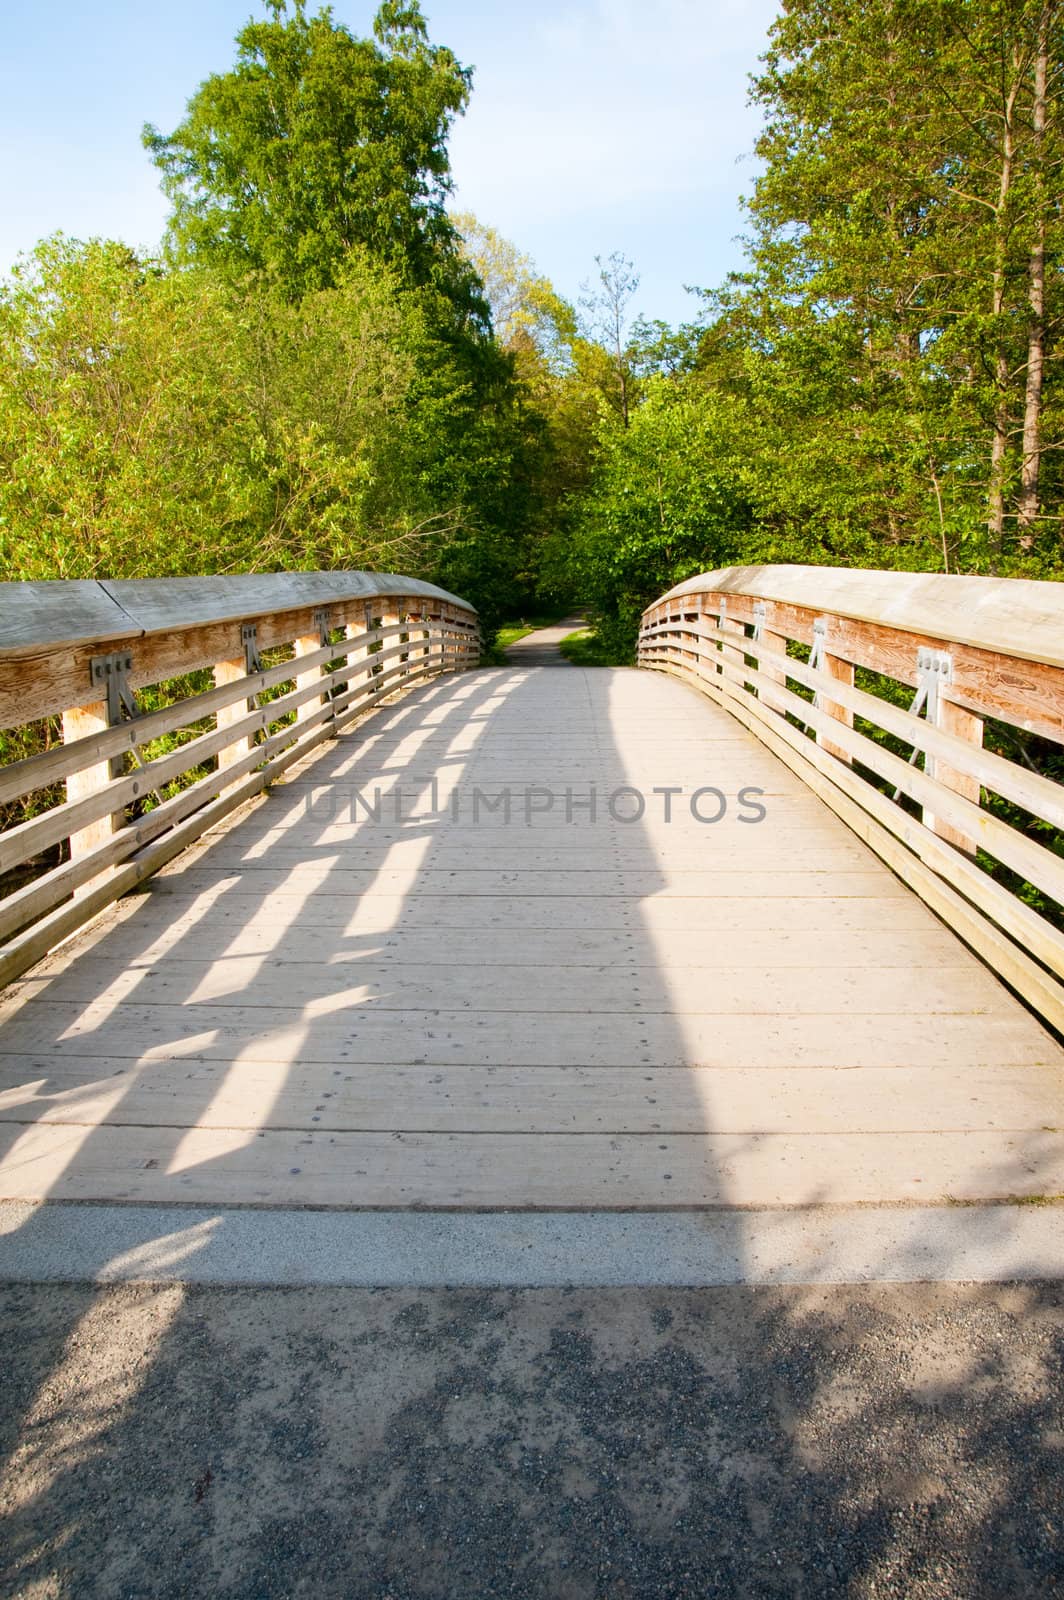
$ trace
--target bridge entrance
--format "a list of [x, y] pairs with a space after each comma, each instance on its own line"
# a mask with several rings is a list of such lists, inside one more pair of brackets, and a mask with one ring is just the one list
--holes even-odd
[[9, 1198], [270, 1207], [608, 1210], [809, 1207], [1014, 1200], [1064, 1192], [1061, 1053], [1045, 1029], [894, 874], [751, 732], [682, 683], [652, 673], [510, 666], [436, 678], [325, 746], [18, 982], [5, 996], [0, 1044], [0, 1193]]

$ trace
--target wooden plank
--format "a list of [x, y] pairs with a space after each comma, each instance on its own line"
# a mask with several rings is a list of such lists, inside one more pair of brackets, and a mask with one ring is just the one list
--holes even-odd
[[[937, 725], [949, 735], [971, 746], [973, 755], [983, 746], [984, 720], [943, 698], [939, 706]], [[975, 763], [965, 763], [963, 769], [934, 758], [925, 761], [925, 770], [933, 765], [933, 774], [937, 780], [976, 805], [980, 803], [982, 787], [978, 772], [971, 770]], [[977, 853], [977, 842], [970, 833], [957, 829], [925, 808], [923, 818], [925, 825], [949, 843], [973, 856]], [[1061, 810], [1064, 810], [1064, 795], [1061, 795]]]
[[[1064, 861], [1053, 852], [1032, 841], [993, 814], [982, 811], [969, 800], [853, 730], [844, 729], [836, 737], [843, 748], [916, 801], [964, 832], [969, 833], [987, 852], [1059, 900], [1064, 901]], [[963, 886], [984, 907], [989, 899], [1005, 908], [1005, 894], [993, 880], [973, 868], [962, 856], [944, 857], [944, 876]], [[833, 725], [822, 711], [793, 695], [791, 702], [797, 716], [808, 726], [827, 733]], [[728, 680], [723, 687], [730, 706], [742, 692], [737, 680]], [[758, 674], [748, 668], [758, 686], [762, 683]], [[1052, 929], [1045, 923], [1050, 949]], [[747, 694], [755, 708], [763, 704]], [[951, 747], [961, 742], [950, 739]], [[871, 785], [863, 785], [873, 794]]]
[[[874, 626], [839, 614], [831, 618], [834, 652], [851, 662], [915, 688], [917, 681], [917, 655], [921, 648], [949, 651], [953, 665], [949, 697], [979, 715], [997, 717], [1036, 735], [1064, 743], [1064, 676], [1059, 667], [1009, 654], [1001, 655], [924, 632], [911, 632], [882, 622]], [[769, 601], [767, 607], [775, 635], [811, 644], [815, 622], [824, 614], [824, 606], [803, 606]], [[729, 598], [735, 615], [745, 622], [755, 622], [754, 599]], [[643, 654], [649, 660], [664, 646], [652, 638]]]
[[[831, 1192], [918, 1200], [1013, 1181], [1048, 1186], [1059, 1158], [1045, 1130], [1060, 1096], [1061, 1053], [1040, 1027], [883, 867], [852, 869], [865, 847], [854, 845], [736, 719], [656, 674], [594, 674], [576, 706], [552, 673], [441, 680], [318, 753], [295, 749], [290, 771], [315, 762], [303, 781], [169, 867], [150, 893], [112, 909], [0, 1005], [0, 1189], [39, 1186], [59, 1198], [153, 1198], [225, 1203], [512, 1205], [806, 1203]], [[555, 786], [599, 748], [602, 770], [648, 785], [674, 776], [737, 787], [754, 751], [782, 797], [763, 826], [702, 837], [694, 826], [613, 829], [616, 865], [602, 866], [604, 838], [470, 827], [445, 815], [412, 831], [324, 828], [300, 803], [323, 788], [388, 771], [397, 783], [441, 769], [447, 794], [473, 773], [530, 775]], [[822, 849], [846, 869], [818, 875], [851, 890], [858, 871], [867, 894], [793, 895]], [[353, 870], [352, 847], [381, 866]]]
[[195, 1059], [366, 1064], [449, 1065], [455, 1064], [769, 1067], [964, 1066], [1044, 1065], [1059, 1060], [1059, 1049], [1026, 1012], [1001, 989], [1001, 1011], [987, 1014], [918, 1013], [885, 1021], [882, 1013], [776, 1014], [769, 1023], [748, 1014], [690, 1017], [681, 1029], [671, 1017], [571, 1013], [558, 1020], [542, 1007], [527, 1012], [477, 1013], [467, 1009], [387, 1012], [364, 1006], [361, 1011], [304, 1015], [302, 1008], [279, 1005], [274, 987], [272, 1004], [260, 997], [242, 1003], [177, 1006], [98, 1002], [61, 1004], [27, 999], [5, 1007], [0, 1053], [39, 1062], [42, 1058], [94, 1058], [115, 1063]]
[[[324, 702], [324, 690], [329, 686], [324, 682], [322, 666], [314, 664], [295, 674], [296, 691], [311, 691], [316, 687], [320, 691], [298, 707], [296, 713], [297, 722], [305, 722]], [[321, 638], [315, 633], [297, 637], [294, 641], [294, 655], [296, 660], [317, 655], [321, 648]]]
[[[89, 662], [99, 651], [98, 640], [84, 644], [43, 646], [17, 657], [0, 654], [0, 727], [11, 727], [90, 701]], [[240, 620], [209, 623], [147, 635], [132, 633], [112, 642], [112, 648], [127, 650], [134, 659], [128, 682], [135, 688], [160, 682], [234, 658], [240, 645]], [[259, 650], [280, 646], [314, 630], [314, 605], [297, 610], [242, 618], [257, 625]], [[352, 612], [361, 617], [363, 602], [351, 601]], [[338, 613], [344, 614], [343, 603], [337, 603]]]
[[[766, 652], [786, 658], [786, 640], [784, 636], [762, 627], [760, 639], [756, 642], [751, 640], [749, 647], [750, 654], [757, 660], [764, 677], [785, 687], [786, 681], [786, 672], [783, 668], [764, 662], [763, 657]], [[758, 691], [767, 705], [775, 709], [780, 709], [782, 705], [782, 697], [778, 697], [766, 686]]]
[[[855, 671], [852, 663], [827, 649], [823, 654], [822, 667], [824, 674], [834, 681], [853, 688]], [[849, 728], [853, 728], [853, 713], [847, 706], [835, 700], [825, 699], [822, 703], [822, 709], [827, 716], [842, 723]], [[828, 753], [847, 763], [852, 759], [848, 751], [832, 741], [826, 732], [819, 731], [816, 739]]]
[[[70, 831], [95, 820], [107, 807], [123, 808], [154, 787], [159, 787], [217, 755], [219, 770], [245, 764], [254, 747], [253, 738], [291, 711], [305, 708], [300, 725], [306, 729], [323, 721], [323, 701], [319, 691], [320, 677], [316, 674], [303, 684], [260, 706], [252, 696], [230, 702], [217, 712], [217, 729], [202, 734], [107, 785], [107, 791], [89, 786], [86, 793], [0, 833], [0, 872], [66, 837]], [[216, 664], [215, 673], [221, 687], [253, 682], [242, 659]], [[364, 698], [366, 687], [360, 685], [325, 706], [329, 718]], [[411, 671], [398, 661], [381, 674], [374, 692], [380, 693], [384, 685], [401, 684]], [[276, 745], [263, 741], [263, 761]], [[292, 682], [295, 675], [290, 666], [285, 682]], [[379, 660], [399, 651], [396, 645], [394, 652], [382, 652]]]
[[137, 625], [104, 586], [95, 580], [31, 581], [0, 583], [0, 655], [15, 657], [21, 655], [34, 656], [50, 643], [102, 645], [112, 640], [126, 638]]
[[[505, 835], [500, 848], [475, 846], [477, 867], [468, 867], [472, 851], [468, 846], [439, 844], [432, 852], [432, 873], [483, 871], [501, 874], [516, 870], [525, 874], [550, 873], [553, 880], [573, 874], [577, 890], [587, 872], [599, 878], [615, 869], [647, 876], [648, 892], [662, 893], [670, 885], [682, 892], [700, 893], [704, 875], [762, 873], [777, 869], [823, 874], [876, 871], [876, 856], [855, 838], [852, 843], [811, 845], [786, 837], [776, 841], [757, 834], [738, 843], [725, 836], [718, 847], [697, 848], [697, 840], [688, 850], [642, 849], [634, 841], [628, 852], [589, 845], [585, 850], [561, 849], [551, 845], [535, 849], [530, 845], [507, 851]], [[244, 842], [219, 838], [200, 860], [201, 867], [239, 870], [244, 864], [293, 869], [327, 854], [337, 855], [342, 870], [362, 872], [418, 867], [424, 854], [424, 839], [410, 835], [403, 841], [374, 840], [371, 825], [352, 840], [350, 829], [316, 829], [313, 843], [292, 839], [293, 828]], [[381, 816], [389, 815], [385, 795], [381, 796]], [[375, 804], [375, 794], [366, 794], [366, 805]]]
[[[278, 762], [278, 757], [297, 735], [283, 731], [250, 748], [236, 763], [208, 774], [120, 829], [85, 855], [64, 864], [0, 901], [0, 940], [61, 904], [67, 895], [99, 876], [107, 877], [104, 870], [127, 860], [169, 829], [192, 817], [192, 825], [181, 834], [187, 843], [195, 841], [201, 830], [208, 830], [211, 816], [221, 819], [233, 809], [228, 804], [197, 819], [193, 814], [230, 788], [237, 793], [237, 803], [242, 803], [248, 794], [236, 781], [272, 758], [273, 764], [255, 778], [254, 794], [288, 762]], [[320, 711], [317, 720], [324, 720], [328, 713]], [[259, 714], [260, 725], [265, 723], [265, 714]], [[142, 855], [141, 864], [151, 858]], [[44, 814], [51, 820], [55, 813]]]
[[303, 897], [324, 891], [347, 896], [444, 894], [556, 899], [560, 896], [706, 899], [734, 895], [740, 890], [760, 900], [871, 897], [880, 900], [905, 896], [905, 887], [878, 869], [864, 871], [757, 871], [741, 867], [736, 871], [690, 872], [669, 883], [654, 871], [534, 871], [468, 868], [464, 870], [408, 869], [351, 869], [335, 864], [327, 851], [320, 862], [308, 861], [304, 852], [284, 865], [278, 850], [261, 860], [244, 860], [238, 849], [231, 856], [217, 855], [180, 873], [181, 892], [198, 892], [239, 871], [260, 894], [282, 891]]
[[470, 611], [469, 603], [428, 582], [399, 575], [357, 571], [335, 572], [287, 572], [197, 577], [108, 581], [104, 586], [147, 633], [225, 619], [237, 621], [255, 616], [355, 602], [374, 595], [408, 595], [447, 601]]
[[[764, 837], [766, 851], [778, 847], [800, 853], [805, 865], [805, 851], [832, 848], [861, 852], [861, 863], [867, 863], [867, 855], [848, 829], [818, 801], [820, 817], [806, 811], [797, 816], [789, 803], [773, 808], [771, 796], [758, 802], [767, 813], [761, 821], [740, 822], [738, 805], [717, 825], [702, 825], [680, 818], [674, 805], [672, 820], [622, 832], [616, 827], [611, 864], [649, 864], [660, 857], [691, 867], [714, 862]], [[397, 785], [388, 794], [403, 794], [403, 819], [398, 825], [385, 807], [380, 822], [372, 822], [355, 798], [367, 789], [354, 787], [334, 797], [327, 779], [312, 785], [278, 784], [273, 791], [274, 807], [243, 830], [240, 838], [248, 847], [282, 842], [282, 835], [305, 821], [315, 843], [344, 843], [352, 846], [385, 848], [423, 837], [422, 823], [442, 818], [443, 809], [432, 811], [430, 793], [423, 813], [414, 811], [411, 784]], [[610, 849], [602, 823], [574, 810], [572, 822], [566, 823], [563, 810], [551, 826], [547, 817], [537, 826], [524, 827], [519, 811], [507, 824], [499, 813], [481, 814], [474, 823], [470, 804], [454, 819], [448, 814], [446, 833], [440, 835], [440, 851], [474, 853], [484, 862], [520, 860], [549, 850], [563, 863], [601, 865], [596, 856]], [[209, 837], [223, 838], [221, 830]]]
[[[246, 693], [260, 694], [291, 677], [291, 667], [285, 663], [255, 675], [244, 692], [233, 685], [241, 680], [242, 674], [228, 684], [182, 700], [114, 728], [105, 728], [72, 742], [0, 768], [0, 805], [64, 778], [69, 772], [125, 752], [173, 731], [189, 727], [246, 697]], [[327, 659], [330, 652], [320, 651], [321, 661]]]
[[648, 930], [636, 920], [617, 928], [452, 926], [444, 939], [437, 928], [401, 924], [361, 940], [358, 952], [351, 953], [347, 928], [339, 921], [323, 925], [303, 913], [289, 926], [279, 918], [276, 906], [261, 908], [245, 897], [246, 916], [236, 909], [224, 918], [227, 895], [207, 922], [195, 912], [172, 918], [151, 915], [155, 908], [142, 906], [132, 923], [118, 922], [63, 946], [36, 969], [41, 976], [65, 971], [91, 948], [120, 968], [134, 970], [164, 960], [172, 966], [273, 955], [281, 938], [294, 942], [302, 960], [324, 963], [345, 958], [356, 971], [362, 962], [448, 967], [474, 964], [482, 970], [519, 961], [526, 967], [594, 968], [616, 961], [663, 974], [689, 968], [711, 985], [715, 971], [730, 966], [777, 969], [870, 968], [902, 974], [909, 969], [962, 962], [966, 954], [953, 933], [921, 915], [898, 927], [842, 928], [826, 925], [820, 929], [764, 927], [737, 928], [725, 917], [726, 926]]
[[[886, 701], [846, 684], [837, 692], [842, 705], [931, 756], [942, 770], [956, 774], [956, 791], [977, 801], [981, 784], [1057, 826], [1064, 828], [1064, 796], [1058, 783], [982, 748], [982, 719], [968, 713], [947, 698], [941, 702], [942, 720], [937, 724], [916, 717]], [[786, 661], [787, 675], [823, 694], [825, 679], [800, 662]], [[778, 669], [785, 658], [768, 656], [765, 664]], [[780, 697], [778, 708], [796, 711], [795, 703]]]
[[884, 938], [915, 929], [927, 931], [941, 925], [916, 895], [882, 897], [762, 900], [737, 893], [704, 900], [620, 896], [596, 900], [577, 894], [524, 902], [515, 896], [451, 895], [445, 891], [413, 897], [377, 893], [356, 899], [326, 887], [309, 898], [282, 890], [255, 894], [240, 875], [220, 877], [191, 891], [181, 888], [184, 866], [164, 868], [134, 903], [138, 921], [147, 918], [162, 931], [193, 924], [201, 908], [211, 903], [211, 926], [228, 932], [232, 939], [257, 922], [279, 937], [298, 920], [300, 928], [345, 929], [352, 938], [384, 937], [411, 929], [457, 930], [469, 927], [496, 939], [511, 939], [528, 930], [601, 931], [619, 937], [631, 930], [654, 943], [666, 933], [723, 936], [729, 931], [750, 932], [766, 928], [794, 936], [819, 934], [834, 929], [843, 933], [882, 930]]
[[[796, 734], [782, 718], [771, 723], [750, 696], [736, 696], [730, 701], [735, 715], [759, 731], [762, 738], [883, 858], [988, 964], [1058, 1030], [1064, 1030], [1064, 998], [1059, 984], [1025, 953], [1028, 943], [1051, 961], [1060, 942], [1052, 929], [1019, 901], [988, 879], [973, 876], [968, 888], [973, 898], [981, 894], [993, 904], [1000, 929], [931, 868], [947, 847], [921, 825], [910, 820], [884, 796], [833, 762], [828, 772], [818, 765], [831, 759]], [[967, 863], [960, 857], [943, 862], [947, 873], [957, 876]], [[1010, 933], [1024, 941], [1023, 946], [1013, 943]]]
[[367, 1007], [376, 1013], [466, 1009], [481, 1014], [534, 1011], [543, 992], [550, 993], [552, 1014], [723, 1016], [822, 1015], [849, 1012], [890, 1017], [942, 1013], [973, 1015], [1002, 1009], [1001, 987], [993, 977], [961, 951], [955, 963], [931, 969], [907, 969], [903, 983], [894, 972], [865, 968], [826, 968], [811, 961], [807, 968], [744, 968], [722, 965], [711, 972], [685, 966], [665, 972], [619, 960], [597, 968], [527, 967], [523, 964], [495, 965], [487, 985], [482, 965], [384, 965], [365, 959], [320, 963], [301, 960], [295, 939], [285, 939], [283, 958], [265, 962], [258, 956], [230, 957], [220, 962], [172, 963], [164, 958], [156, 967], [119, 968], [108, 957], [87, 955], [64, 972], [25, 980], [23, 996], [58, 1005], [90, 1003], [106, 992], [109, 1004], [182, 1006], [191, 1009], [235, 1001], [308, 1008], [308, 1015], [325, 1005], [355, 1015]]
[[[248, 676], [245, 660], [241, 657], [215, 662], [213, 669], [214, 684], [220, 688], [239, 682]], [[252, 738], [248, 733], [221, 747], [217, 753], [217, 764], [219, 769], [224, 769], [242, 761], [249, 753], [252, 747]], [[216, 726], [219, 731], [240, 724], [245, 721], [253, 703], [252, 699], [243, 699], [219, 708], [216, 715]]]
[[[274, 775], [305, 759], [323, 739], [334, 737], [333, 721], [326, 707], [316, 713], [324, 723], [298, 736], [287, 728], [253, 749], [242, 759], [247, 766], [272, 756], [268, 768], [252, 771], [147, 847], [99, 887], [93, 884], [79, 902], [60, 906], [0, 950], [0, 989], [22, 973], [114, 899], [140, 884], [193, 843], [206, 828], [261, 791]], [[60, 869], [30, 889], [52, 897], [65, 869]], [[135, 827], [129, 827], [102, 849], [125, 849], [126, 834], [135, 839]], [[183, 808], [197, 798], [189, 792], [166, 804]], [[151, 813], [145, 829], [152, 833], [159, 818]], [[345, 721], [361, 714], [361, 708], [348, 709]], [[238, 767], [224, 769], [227, 774], [236, 774]], [[86, 856], [80, 866], [94, 859]]]
[[672, 1068], [650, 1071], [592, 1067], [371, 1067], [339, 1071], [304, 1064], [188, 1061], [179, 1074], [151, 1068], [100, 1075], [98, 1062], [48, 1062], [48, 1072], [13, 1082], [9, 1067], [0, 1077], [0, 1123], [219, 1128], [307, 1129], [322, 1132], [615, 1133], [904, 1133], [914, 1131], [1040, 1131], [1064, 1094], [1064, 1066], [1042, 1068], [922, 1069], [728, 1069]]
[[[100, 700], [82, 708], [69, 709], [63, 713], [62, 729], [64, 744], [80, 741], [108, 727], [107, 703]], [[77, 861], [108, 841], [114, 834], [121, 820], [121, 812], [95, 817], [82, 828], [68, 834], [71, 860]], [[66, 799], [74, 803], [107, 789], [111, 783], [110, 762], [106, 760], [70, 773], [66, 780]], [[78, 892], [83, 892], [83, 886], [79, 885]]]
[[1064, 668], [1064, 587], [1051, 581], [791, 565], [730, 567], [696, 576], [670, 590], [658, 604], [669, 605], [693, 594], [724, 594], [791, 604], [875, 625], [882, 625], [1030, 661]]
[[98, 1128], [79, 1150], [72, 1149], [70, 1128], [44, 1124], [26, 1129], [0, 1167], [0, 1198], [290, 1205], [652, 1208], [1010, 1200], [1064, 1191], [1064, 1137], [1049, 1133], [1036, 1142], [1008, 1133], [765, 1135], [522, 1135], [338, 1133], [193, 1129], [179, 1135], [168, 1129]]
[[0, 655], [35, 654], [44, 646], [68, 645], [122, 638], [141, 633], [168, 632], [223, 621], [239, 621], [275, 613], [306, 611], [328, 603], [356, 602], [365, 597], [382, 594], [449, 602], [472, 616], [469, 603], [430, 583], [397, 575], [357, 572], [290, 572], [121, 580], [57, 580], [0, 583]]

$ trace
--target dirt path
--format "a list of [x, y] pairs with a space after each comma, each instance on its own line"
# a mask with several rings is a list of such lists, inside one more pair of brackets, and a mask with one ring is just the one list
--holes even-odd
[[4, 1368], [1, 1594], [27, 1600], [137, 1596], [256, 1600], [300, 1596], [369, 1600], [702, 1600], [760, 1596], [994, 1600], [1062, 1593], [1061, 1368], [1064, 1316], [1060, 1287], [867, 1286], [863, 1288], [567, 1291], [212, 1290], [176, 1287], [13, 1287], [0, 1293], [0, 1337], [18, 1359]]

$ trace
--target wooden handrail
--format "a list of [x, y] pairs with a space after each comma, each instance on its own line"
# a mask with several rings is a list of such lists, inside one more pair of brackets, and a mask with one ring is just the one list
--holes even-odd
[[[983, 870], [999, 862], [1058, 905], [1064, 905], [1064, 858], [1056, 848], [1064, 822], [1064, 787], [983, 744], [987, 719], [1064, 745], [1064, 585], [1059, 583], [807, 567], [766, 566], [724, 569], [693, 578], [671, 590], [644, 612], [638, 650], [639, 665], [680, 676], [738, 718], [835, 810], [911, 887], [1056, 1028], [1064, 1030], [1064, 935], [1047, 916]], [[1048, 826], [1048, 842], [987, 808], [987, 794], [1009, 802]], [[915, 691], [908, 709], [889, 698], [890, 681]], [[912, 748], [909, 761], [884, 745], [883, 735]]]
[[[0, 766], [0, 803], [9, 805], [64, 782], [67, 796], [0, 832], [0, 875], [68, 842], [61, 861], [0, 897], [0, 982], [7, 983], [120, 894], [136, 886], [225, 815], [386, 696], [480, 659], [480, 640], [475, 610], [462, 599], [422, 580], [356, 572], [271, 574], [221, 578], [0, 584], [0, 729], [63, 714], [63, 745]], [[210, 667], [216, 687], [178, 697], [158, 711], [128, 713], [135, 692]], [[152, 739], [189, 732], [177, 747], [148, 759], [140, 752]], [[176, 780], [187, 780], [181, 790], [142, 814], [141, 801]], [[258, 653], [284, 647], [287, 659], [262, 664]]]

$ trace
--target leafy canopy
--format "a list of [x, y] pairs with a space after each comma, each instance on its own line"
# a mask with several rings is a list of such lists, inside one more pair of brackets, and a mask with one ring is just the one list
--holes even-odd
[[348, 251], [360, 246], [412, 285], [438, 284], [477, 319], [484, 316], [474, 277], [458, 255], [456, 233], [443, 208], [450, 184], [447, 138], [452, 121], [467, 105], [471, 76], [448, 49], [430, 44], [418, 0], [384, 0], [375, 18], [373, 39], [358, 39], [325, 8], [309, 17], [303, 0], [269, 0], [270, 18], [249, 22], [238, 35], [234, 69], [209, 77], [189, 100], [186, 117], [169, 136], [148, 125], [143, 132], [172, 206], [169, 244], [178, 258], [264, 275], [291, 298], [333, 285]]

